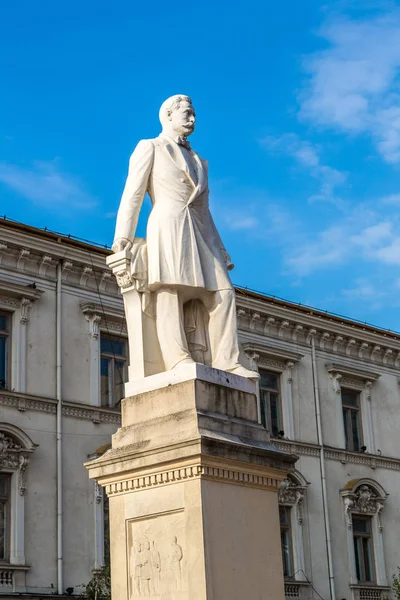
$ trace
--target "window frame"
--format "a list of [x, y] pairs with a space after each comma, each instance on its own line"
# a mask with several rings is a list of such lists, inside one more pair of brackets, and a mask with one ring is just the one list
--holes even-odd
[[[4, 551], [5, 556], [0, 558], [0, 565], [5, 564], [9, 564], [10, 560], [11, 550], [10, 544], [11, 538], [11, 514], [12, 494], [12, 490], [11, 486], [12, 482], [12, 473], [5, 471], [0, 471], [0, 478], [5, 478], [7, 488], [5, 496], [6, 502], [6, 519], [5, 538], [4, 543], [5, 553]], [[3, 499], [0, 494], [0, 503]]]
[[[288, 579], [292, 579], [294, 575], [294, 563], [293, 542], [292, 519], [292, 512], [293, 508], [291, 505], [283, 504], [279, 504], [280, 529], [282, 558], [283, 570], [284, 578]], [[285, 573], [285, 562], [286, 564], [282, 533], [286, 536], [289, 542], [288, 547], [288, 556], [290, 565], [289, 573]], [[282, 525], [281, 514], [281, 510], [285, 512], [287, 524]]]
[[[281, 373], [270, 369], [264, 368], [261, 366], [259, 370], [260, 377], [259, 384], [260, 406], [260, 415], [262, 424], [269, 432], [272, 437], [278, 437], [279, 431], [283, 431], [283, 422], [282, 399]], [[272, 428], [271, 401], [270, 394], [277, 394], [278, 413], [279, 425], [278, 430], [275, 434]], [[277, 377], [277, 388], [275, 389], [269, 387], [265, 387], [261, 384], [263, 373]], [[266, 414], [266, 403], [263, 396], [264, 393], [268, 395], [267, 403], [268, 407], [268, 417]]]
[[[367, 478], [355, 480], [350, 480], [341, 491], [341, 496], [343, 501], [344, 521], [346, 526], [350, 581], [349, 579], [350, 588], [388, 588], [388, 581], [386, 573], [384, 539], [384, 528], [382, 516], [388, 494], [377, 481]], [[360, 519], [369, 518], [370, 527], [371, 569], [374, 581], [360, 581], [358, 577], [356, 551], [354, 538], [353, 519]]]
[[292, 574], [284, 577], [286, 582], [300, 582], [305, 585], [308, 581], [306, 574], [304, 537], [303, 529], [304, 525], [306, 494], [308, 483], [300, 473], [297, 471], [288, 475], [286, 479], [282, 482], [278, 494], [278, 501], [279, 507], [285, 507], [289, 519], [290, 529], [291, 557]]
[[[99, 388], [100, 396], [100, 406], [104, 408], [114, 408], [118, 406], [122, 398], [117, 398], [116, 391], [117, 387], [115, 383], [115, 361], [124, 362], [123, 373], [123, 385], [128, 381], [128, 343], [126, 337], [120, 337], [110, 334], [101, 330], [100, 335], [99, 346], [100, 356], [99, 364], [100, 390]], [[111, 361], [111, 372], [106, 376], [109, 382], [108, 403], [103, 405], [102, 374], [102, 359], [104, 358]], [[101, 347], [102, 339], [106, 339], [124, 344], [125, 350], [125, 355], [121, 355], [109, 352], [103, 352]], [[111, 404], [110, 402], [110, 389], [111, 391]], [[111, 380], [111, 386], [110, 383], [110, 378]]]
[[12, 344], [12, 313], [4, 310], [0, 308], [0, 316], [5, 316], [8, 321], [8, 330], [0, 330], [0, 337], [4, 337], [6, 340], [6, 349], [5, 356], [6, 360], [5, 371], [5, 376], [4, 387], [0, 386], [0, 390], [5, 391], [10, 390], [11, 376], [11, 372], [12, 350], [11, 346]]
[[[372, 526], [372, 517], [368, 515], [363, 515], [355, 513], [352, 520], [353, 524], [353, 535], [355, 555], [356, 570], [362, 575], [362, 578], [357, 577], [359, 584], [368, 585], [375, 585], [376, 583], [375, 561], [374, 552], [374, 544]], [[360, 553], [357, 549], [359, 539], [362, 540], [368, 540], [369, 544], [369, 557], [365, 555], [364, 542], [360, 544], [361, 555], [359, 558], [360, 561], [358, 565], [357, 557]], [[364, 532], [356, 531], [354, 526], [356, 520], [364, 521], [367, 525], [368, 531]], [[371, 579], [366, 579], [366, 561], [369, 561], [368, 570], [371, 575]]]
[[[346, 450], [353, 452], [359, 452], [364, 444], [362, 415], [361, 400], [361, 393], [359, 390], [345, 387], [341, 387], [341, 398], [345, 443]], [[352, 415], [353, 411], [356, 415], [357, 431], [358, 442], [359, 448], [354, 448], [354, 433]], [[350, 394], [357, 397], [357, 406], [350, 405], [345, 403], [343, 398], [344, 394]], [[348, 417], [345, 416], [345, 410]]]

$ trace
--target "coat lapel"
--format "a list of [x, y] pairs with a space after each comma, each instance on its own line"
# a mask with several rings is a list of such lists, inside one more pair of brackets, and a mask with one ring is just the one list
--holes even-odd
[[196, 182], [194, 181], [187, 164], [184, 158], [182, 153], [179, 149], [178, 145], [173, 142], [169, 142], [167, 139], [165, 146], [164, 145], [165, 150], [174, 163], [176, 167], [182, 171], [186, 176], [194, 187], [196, 187]]
[[162, 136], [162, 139], [165, 140], [164, 148], [170, 158], [174, 163], [176, 167], [184, 173], [191, 183], [194, 189], [188, 201], [188, 205], [203, 191], [207, 185], [207, 161], [203, 161], [194, 151], [192, 154], [196, 170], [197, 182], [194, 180], [186, 161], [177, 143]]

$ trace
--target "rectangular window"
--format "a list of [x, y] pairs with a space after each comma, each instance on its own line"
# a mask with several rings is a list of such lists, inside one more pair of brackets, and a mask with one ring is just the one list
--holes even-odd
[[280, 377], [278, 373], [271, 372], [260, 370], [260, 382], [259, 386], [260, 390], [261, 418], [262, 423], [270, 432], [272, 436], [277, 436], [282, 429], [281, 418], [281, 413], [280, 394], [279, 383]]
[[359, 392], [352, 390], [342, 389], [341, 395], [342, 397], [342, 404], [344, 424], [346, 448], [351, 451], [359, 451], [362, 445], [361, 424], [360, 401], [360, 396]]
[[101, 335], [100, 345], [101, 351], [101, 362], [100, 366], [101, 380], [101, 405], [107, 407], [112, 407], [117, 405], [124, 396], [124, 384], [127, 380], [127, 345], [126, 340], [105, 335]]
[[6, 474], [0, 474], [0, 561], [5, 561], [9, 559], [9, 541], [10, 519], [10, 475]]
[[0, 312], [0, 390], [8, 389], [9, 385], [10, 356], [10, 325], [11, 321], [10, 314], [2, 312]]
[[356, 568], [357, 578], [359, 583], [372, 583], [375, 581], [373, 564], [373, 544], [371, 530], [371, 517], [357, 516], [353, 515], [352, 521], [353, 525], [353, 532]]
[[284, 577], [293, 577], [293, 559], [291, 531], [290, 519], [291, 515], [291, 507], [282, 505], [280, 505], [279, 508], [280, 523], [282, 556]]

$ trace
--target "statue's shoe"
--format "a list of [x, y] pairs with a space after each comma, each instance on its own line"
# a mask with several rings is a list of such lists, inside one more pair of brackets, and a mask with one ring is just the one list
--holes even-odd
[[236, 367], [228, 371], [229, 372], [236, 375], [250, 379], [255, 380], [255, 381], [260, 379], [260, 377], [259, 372], [248, 369], [241, 365], [239, 365]]

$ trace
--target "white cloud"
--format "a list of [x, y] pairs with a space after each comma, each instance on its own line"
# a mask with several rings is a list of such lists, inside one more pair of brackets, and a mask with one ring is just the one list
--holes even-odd
[[400, 194], [391, 194], [391, 195], [384, 197], [381, 200], [382, 203], [387, 205], [398, 206], [400, 205]]
[[319, 126], [333, 127], [351, 134], [365, 133], [373, 138], [379, 152], [387, 163], [400, 163], [400, 91], [398, 85], [400, 66], [400, 9], [395, 9], [385, 15], [361, 20], [352, 20], [348, 18], [337, 18], [329, 21], [321, 28], [320, 35], [328, 42], [328, 48], [307, 57], [304, 61], [304, 67], [309, 76], [307, 84], [300, 96], [300, 116]]
[[357, 245], [370, 251], [375, 250], [378, 246], [392, 237], [392, 222], [384, 221], [378, 224], [366, 227], [359, 233], [350, 237], [350, 241], [353, 245]]
[[337, 188], [343, 186], [347, 180], [347, 175], [340, 171], [322, 163], [320, 157], [320, 149], [308, 141], [300, 139], [295, 133], [289, 133], [277, 138], [269, 137], [265, 138], [262, 142], [269, 150], [282, 152], [294, 158], [300, 167], [304, 168], [313, 178], [319, 182], [320, 188], [318, 192], [310, 197], [308, 201], [328, 201], [340, 206], [342, 203], [336, 193]]
[[367, 301], [380, 299], [387, 296], [387, 292], [383, 289], [379, 288], [370, 281], [363, 278], [359, 278], [354, 281], [354, 287], [347, 289], [342, 290], [342, 294], [345, 296], [360, 300], [367, 300]]
[[390, 221], [370, 210], [364, 205], [357, 205], [346, 217], [341, 217], [340, 221], [314, 235], [308, 234], [303, 236], [303, 243], [294, 245], [289, 242], [286, 248], [285, 261], [289, 271], [297, 276], [306, 276], [316, 271], [351, 263], [360, 265], [362, 261], [389, 264], [400, 264], [400, 237], [395, 233], [399, 228], [400, 223], [398, 219]]
[[244, 211], [235, 210], [224, 215], [224, 222], [227, 228], [234, 231], [243, 230], [251, 230], [255, 229], [260, 225], [259, 221], [256, 217], [249, 215]]
[[67, 174], [60, 171], [54, 161], [46, 162], [37, 160], [30, 169], [0, 161], [0, 182], [8, 187], [21, 196], [43, 207], [57, 210], [62, 207], [70, 207], [76, 209], [89, 209], [94, 207], [97, 203], [96, 199], [89, 195], [83, 188], [79, 181]]

